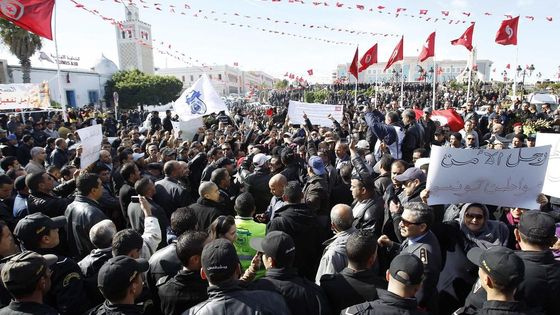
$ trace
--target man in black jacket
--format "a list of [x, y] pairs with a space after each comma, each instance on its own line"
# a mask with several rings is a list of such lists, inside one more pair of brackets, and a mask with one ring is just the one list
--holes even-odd
[[73, 202], [66, 208], [65, 215], [67, 221], [67, 225], [66, 229], [67, 233], [68, 244], [71, 254], [76, 258], [81, 259], [87, 255], [95, 248], [92, 243], [89, 237], [89, 232], [92, 226], [99, 222], [108, 218], [99, 207], [98, 201], [101, 197], [103, 193], [103, 189], [101, 181], [97, 175], [93, 174], [83, 174], [78, 177], [76, 186], [78, 194]]
[[207, 279], [210, 285], [208, 289], [208, 299], [187, 310], [184, 314], [194, 315], [195, 314], [202, 315], [211, 314], [215, 315], [230, 314], [246, 315], [259, 314], [289, 314], [290, 312], [284, 300], [280, 294], [274, 292], [257, 290], [245, 290], [241, 288], [238, 279], [241, 273], [240, 268], [240, 263], [235, 248], [231, 242], [225, 239], [217, 239], [206, 245], [202, 251], [201, 262], [202, 266], [201, 275], [203, 279]]
[[121, 206], [122, 214], [126, 222], [126, 227], [131, 227], [128, 217], [127, 211], [129, 205], [131, 201], [131, 197], [137, 195], [136, 191], [134, 190], [134, 186], [137, 180], [141, 178], [140, 172], [138, 168], [134, 162], [130, 162], [123, 165], [119, 172], [124, 180], [124, 184], [120, 187], [119, 194], [119, 201]]
[[402, 120], [405, 126], [405, 134], [402, 145], [402, 159], [410, 163], [412, 162], [412, 156], [414, 149], [424, 147], [424, 138], [425, 136], [423, 126], [416, 122], [416, 116], [415, 112], [411, 109], [406, 109], [402, 114]]
[[187, 169], [180, 162], [174, 161], [169, 161], [164, 164], [164, 168], [165, 178], [155, 183], [156, 193], [154, 197], [154, 200], [165, 209], [167, 216], [170, 216], [174, 210], [180, 207], [189, 205], [191, 202], [190, 194], [187, 189], [177, 180], [186, 174]]
[[377, 291], [379, 298], [372, 302], [367, 302], [349, 307], [342, 311], [341, 314], [357, 314], [372, 315], [376, 314], [383, 315], [400, 315], [404, 314], [413, 315], [428, 314], [418, 309], [417, 300], [414, 298], [416, 293], [420, 288], [423, 276], [423, 264], [419, 258], [411, 254], [402, 254], [394, 258], [389, 269], [386, 273], [386, 278], [389, 283], [387, 291], [379, 289]]
[[[152, 214], [158, 221], [162, 237], [161, 241], [157, 248], [163, 248], [167, 243], [166, 239], [162, 236], [166, 235], [167, 229], [169, 225], [169, 219], [163, 208], [152, 199], [156, 193], [156, 188], [153, 182], [149, 178], [145, 177], [137, 181], [134, 188], [138, 195], [146, 198], [150, 205]], [[132, 228], [140, 234], [144, 234], [144, 226], [145, 214], [138, 199], [132, 200], [127, 209], [128, 218]]]
[[66, 141], [62, 138], [58, 138], [55, 142], [56, 147], [55, 149], [51, 154], [51, 164], [56, 166], [60, 169], [67, 163], [68, 163], [67, 145]]
[[222, 214], [220, 210], [220, 195], [219, 190], [217, 185], [212, 182], [202, 182], [199, 187], [199, 192], [200, 196], [196, 203], [189, 205], [195, 212], [197, 217], [198, 223], [198, 230], [206, 231], [210, 225], [216, 218]]
[[268, 184], [272, 176], [269, 169], [269, 161], [271, 157], [261, 153], [257, 153], [253, 158], [254, 172], [245, 178], [245, 188], [247, 192], [251, 193], [255, 200], [256, 210], [256, 214], [264, 213], [272, 197], [272, 195], [269, 189]]
[[322, 253], [322, 243], [326, 238], [320, 225], [316, 215], [306, 204], [302, 203], [303, 194], [301, 186], [296, 182], [289, 182], [284, 189], [283, 199], [286, 205], [276, 211], [275, 216], [267, 225], [267, 232], [276, 231], [281, 231], [286, 233], [291, 236], [295, 243], [296, 251], [294, 266], [298, 269], [299, 274], [305, 277], [309, 280], [314, 281], [316, 273]]
[[352, 208], [354, 219], [353, 226], [358, 229], [370, 229], [378, 235], [381, 234], [384, 216], [384, 212], [383, 199], [375, 191], [375, 180], [373, 176], [368, 173], [359, 173], [352, 178], [351, 183], [351, 190], [354, 201]]
[[314, 314], [319, 315], [326, 314], [330, 314], [329, 306], [324, 293], [321, 288], [314, 283], [298, 275], [296, 270], [293, 267], [296, 251], [295, 245], [293, 239], [286, 233], [279, 231], [272, 231], [266, 235], [265, 239], [259, 238], [252, 238], [250, 242], [251, 247], [259, 252], [263, 253], [263, 262], [266, 269], [266, 276], [251, 284], [252, 289], [271, 291], [280, 293], [284, 298], [289, 307], [292, 314]]
[[174, 276], [170, 275], [160, 278], [157, 283], [157, 291], [160, 301], [160, 308], [164, 315], [180, 315], [185, 310], [207, 299], [209, 294], [207, 294], [208, 282], [202, 279], [200, 275], [201, 264], [200, 259], [204, 245], [207, 243], [208, 235], [206, 232], [198, 231], [187, 231], [178, 238], [176, 248], [177, 255], [181, 261], [183, 268]]
[[[54, 180], [47, 172], [41, 172], [37, 173], [29, 174], [26, 177], [26, 185], [30, 191], [30, 195], [28, 198], [28, 211], [30, 214], [39, 212], [45, 214], [50, 217], [54, 217], [63, 215], [66, 208], [73, 200], [70, 198], [62, 198], [57, 196], [54, 189]], [[75, 186], [75, 180], [70, 181], [71, 186]]]
[[351, 235], [348, 239], [346, 246], [348, 261], [348, 266], [339, 273], [327, 275], [323, 275], [320, 280], [321, 285], [330, 303], [333, 314], [339, 314], [341, 310], [350, 306], [368, 301], [373, 301], [378, 299], [376, 288], [386, 289], [387, 285], [384, 279], [379, 278], [372, 269], [376, 261], [377, 241], [373, 232], [369, 230], [361, 230]]

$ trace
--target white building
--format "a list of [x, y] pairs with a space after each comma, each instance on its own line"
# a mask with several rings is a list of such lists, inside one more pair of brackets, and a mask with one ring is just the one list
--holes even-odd
[[243, 71], [238, 68], [227, 65], [221, 65], [217, 66], [197, 67], [186, 67], [174, 68], [156, 69], [156, 74], [173, 76], [183, 82], [183, 89], [189, 88], [205, 72], [211, 81], [214, 88], [220, 96], [226, 96], [233, 94], [245, 95], [252, 87], [265, 88], [272, 88], [274, 84], [277, 80], [273, 77], [261, 71]]
[[151, 30], [151, 26], [144, 22], [140, 21], [139, 16], [139, 9], [133, 4], [125, 5], [125, 14], [126, 20], [121, 22], [122, 28], [117, 24], [115, 27], [116, 33], [119, 64], [121, 70], [126, 70], [137, 69], [145, 73], [154, 74], [154, 66], [153, 49], [149, 46], [140, 44], [143, 42], [151, 45], [152, 41]]
[[[91, 70], [79, 69], [61, 69], [62, 101], [69, 107], [80, 107], [90, 104], [100, 106], [103, 102], [104, 90], [105, 84], [118, 69], [114, 62], [102, 55]], [[51, 100], [60, 103], [60, 97], [56, 69], [46, 68], [32, 68], [30, 73], [31, 83], [40, 83], [47, 81], [49, 85], [50, 95]], [[4, 84], [15, 83], [23, 83], [22, 78], [22, 71], [20, 65], [8, 65], [6, 60], [0, 60], [0, 83]]]
[[[383, 71], [387, 63], [385, 62], [374, 64], [364, 71], [359, 73], [359, 83], [375, 83], [376, 77], [378, 82], [386, 82], [401, 81], [401, 72], [404, 72], [404, 78], [405, 82], [421, 82], [425, 81], [430, 82], [433, 74], [433, 62], [431, 58], [421, 63], [419, 62], [417, 57], [404, 57], [403, 63], [399, 61], [386, 71]], [[437, 77], [436, 78], [438, 82], [446, 82], [457, 78], [467, 67], [467, 60], [436, 60]], [[333, 81], [337, 80], [352, 83], [356, 82], [354, 76], [348, 73], [350, 64], [340, 64], [332, 75]], [[493, 62], [489, 60], [476, 60], [477, 77], [484, 81], [490, 81], [491, 67]], [[427, 75], [424, 76], [420, 74], [423, 69]]]

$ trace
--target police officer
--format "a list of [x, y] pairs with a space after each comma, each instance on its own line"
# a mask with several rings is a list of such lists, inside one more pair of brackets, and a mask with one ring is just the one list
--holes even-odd
[[[58, 260], [51, 268], [52, 272], [51, 279], [52, 284], [51, 289], [45, 296], [45, 303], [55, 308], [62, 314], [82, 314], [90, 305], [85, 289], [83, 276], [81, 270], [74, 260], [67, 257], [57, 256]], [[62, 216], [51, 218], [41, 213], [33, 213], [25, 217], [19, 221], [14, 230], [14, 234], [25, 249], [34, 251], [42, 255], [55, 253], [53, 249], [60, 243], [59, 234], [59, 229], [66, 225], [66, 218]]]
[[345, 309], [340, 314], [361, 314], [368, 315], [381, 314], [386, 315], [399, 314], [408, 314], [412, 315], [427, 314], [423, 311], [419, 310], [415, 295], [420, 290], [424, 272], [424, 266], [421, 260], [415, 255], [408, 253], [403, 253], [394, 258], [390, 265], [389, 269], [386, 273], [386, 278], [389, 283], [387, 290], [380, 289], [376, 290], [380, 298], [374, 301], [358, 304]]

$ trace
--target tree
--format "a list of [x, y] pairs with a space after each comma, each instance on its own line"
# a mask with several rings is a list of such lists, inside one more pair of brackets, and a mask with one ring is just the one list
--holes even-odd
[[3, 42], [9, 49], [11, 53], [17, 57], [22, 68], [22, 77], [23, 83], [30, 83], [30, 78], [31, 64], [30, 57], [34, 55], [36, 51], [42, 49], [42, 42], [40, 37], [21, 28], [4, 19], [0, 19], [0, 37]]
[[289, 84], [288, 80], [284, 79], [283, 80], [277, 81], [274, 85], [275, 88], [281, 90], [283, 90], [287, 88]]
[[129, 70], [125, 71], [120, 71], [114, 74], [111, 80], [107, 81], [105, 88], [105, 99], [109, 105], [113, 98], [113, 91], [119, 92], [119, 107], [124, 108], [134, 108], [139, 104], [145, 104], [152, 105], [161, 103], [166, 104], [176, 99], [181, 91], [182, 87], [182, 82], [176, 78], [171, 76], [163, 76], [146, 74], [138, 70]]

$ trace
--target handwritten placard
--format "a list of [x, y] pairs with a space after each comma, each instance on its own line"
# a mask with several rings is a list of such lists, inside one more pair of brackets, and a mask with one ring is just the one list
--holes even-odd
[[538, 208], [537, 197], [542, 191], [551, 145], [539, 147], [501, 150], [489, 150], [459, 149], [436, 146], [432, 147], [427, 183], [427, 187], [430, 191], [429, 205], [471, 202], [500, 206], [533, 209]]
[[81, 140], [80, 144], [82, 148], [82, 153], [80, 159], [80, 168], [83, 169], [95, 162], [99, 159], [99, 153], [101, 149], [101, 145], [103, 137], [102, 133], [102, 129], [101, 125], [94, 125], [86, 128], [78, 129], [77, 132]]
[[305, 124], [305, 120], [303, 118], [304, 113], [307, 115], [313, 125], [317, 125], [325, 127], [332, 127], [333, 123], [328, 117], [329, 114], [339, 122], [341, 122], [343, 117], [344, 105], [333, 105], [313, 103], [306, 103], [294, 101], [289, 101], [288, 116], [291, 124], [297, 124], [301, 125]]
[[539, 146], [547, 145], [551, 145], [552, 147], [549, 158], [548, 166], [545, 178], [543, 189], [543, 193], [555, 197], [560, 198], [560, 134], [538, 133], [536, 139], [536, 145]]

